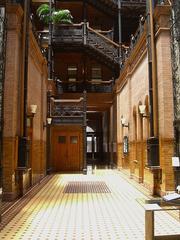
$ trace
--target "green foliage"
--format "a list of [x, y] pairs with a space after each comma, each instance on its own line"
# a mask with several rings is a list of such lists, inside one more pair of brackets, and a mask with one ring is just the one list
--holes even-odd
[[48, 24], [51, 20], [53, 24], [54, 23], [69, 23], [67, 24], [72, 23], [72, 20], [73, 18], [69, 10], [65, 9], [66, 10], [54, 10], [56, 9], [52, 8], [52, 13], [50, 17], [50, 9], [48, 4], [43, 4], [41, 5], [40, 5], [36, 12], [41, 21], [42, 21], [46, 24]]
[[50, 12], [49, 5], [45, 4], [41, 4], [43, 5], [40, 5], [36, 12], [41, 21], [42, 21], [46, 24], [48, 24], [51, 18], [50, 17]]
[[65, 9], [65, 10], [54, 11], [52, 15], [52, 19], [53, 23], [72, 23], [72, 16], [69, 10]]

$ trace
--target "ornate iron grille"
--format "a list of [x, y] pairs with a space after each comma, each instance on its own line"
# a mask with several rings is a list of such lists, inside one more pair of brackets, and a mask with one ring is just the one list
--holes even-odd
[[175, 0], [174, 2], [173, 0], [172, 10], [172, 14], [171, 23], [172, 21], [171, 30], [171, 40], [172, 60], [172, 64], [173, 82], [174, 104], [174, 112], [175, 140], [175, 153], [178, 157], [180, 154], [180, 2], [179, 0]]
[[62, 192], [67, 193], [111, 193], [110, 189], [108, 187], [105, 182], [101, 181], [79, 181], [75, 182], [68, 182], [68, 183], [65, 187], [64, 191]]
[[2, 184], [2, 147], [2, 139], [3, 121], [3, 97], [4, 87], [5, 69], [5, 58], [6, 40], [6, 24], [5, 11], [5, 7], [1, 6], [3, 7], [0, 7], [0, 187]]
[[51, 105], [50, 115], [53, 119], [53, 123], [55, 124], [66, 123], [76, 123], [83, 124], [84, 114], [84, 102], [83, 98], [75, 99], [60, 100], [52, 98]]

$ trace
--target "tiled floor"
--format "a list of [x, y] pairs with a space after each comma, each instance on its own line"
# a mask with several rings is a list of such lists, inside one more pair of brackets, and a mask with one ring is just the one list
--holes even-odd
[[[45, 240], [49, 239], [56, 240], [111, 240], [127, 240], [144, 239], [144, 209], [142, 205], [144, 201], [147, 197], [139, 191], [122, 177], [120, 172], [113, 170], [97, 170], [96, 174], [90, 175], [73, 174], [55, 175], [27, 204], [0, 233], [0, 239], [17, 239], [32, 240], [41, 239]], [[180, 223], [165, 212], [156, 213], [156, 234], [162, 235], [180, 233]]]

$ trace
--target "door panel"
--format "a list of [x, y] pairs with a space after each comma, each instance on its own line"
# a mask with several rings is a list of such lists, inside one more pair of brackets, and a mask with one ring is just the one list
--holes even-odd
[[70, 134], [68, 140], [69, 140], [68, 147], [69, 149], [68, 154], [69, 166], [70, 166], [72, 170], [76, 170], [79, 169], [79, 162], [80, 164], [79, 159], [79, 137], [77, 133], [76, 132], [76, 136], [75, 133], [72, 134], [74, 135]]
[[57, 131], [54, 135], [54, 151], [53, 149], [54, 169], [56, 171], [76, 171], [80, 170], [80, 141], [79, 132], [68, 132]]

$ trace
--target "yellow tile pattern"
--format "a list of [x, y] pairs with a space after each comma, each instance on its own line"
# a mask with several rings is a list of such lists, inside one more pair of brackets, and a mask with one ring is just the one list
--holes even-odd
[[[91, 175], [71, 174], [55, 175], [27, 204], [12, 220], [0, 233], [0, 239], [4, 239], [8, 240], [12, 239], [35, 240], [122, 240], [144, 240], [144, 209], [137, 199], [146, 199], [148, 198], [123, 178], [119, 172], [115, 170], [97, 170], [95, 174]], [[64, 189], [68, 182], [87, 182], [96, 181], [105, 182], [110, 190], [108, 193], [64, 193]], [[180, 233], [180, 223], [174, 219], [167, 213], [158, 213], [156, 216], [156, 234], [171, 234]]]

